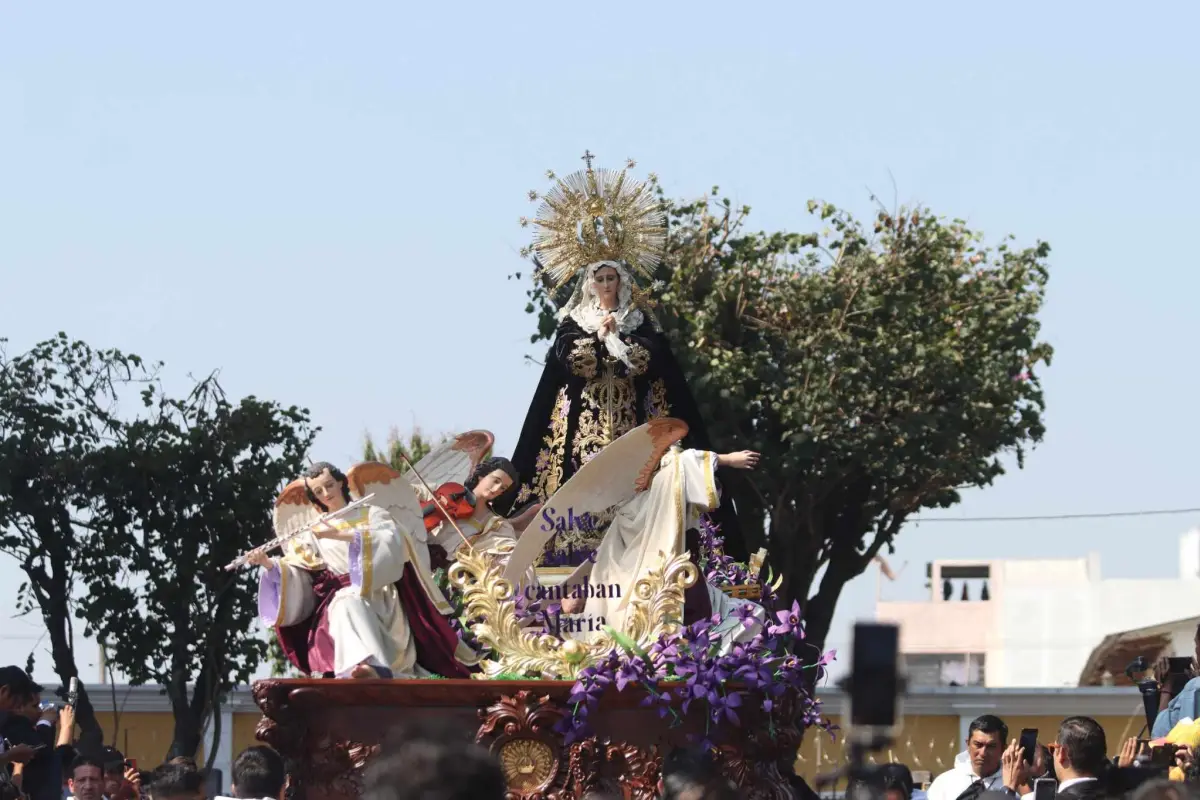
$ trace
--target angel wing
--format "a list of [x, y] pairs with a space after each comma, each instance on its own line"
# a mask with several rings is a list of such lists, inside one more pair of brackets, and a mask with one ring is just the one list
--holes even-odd
[[423, 541], [425, 529], [422, 518], [422, 507], [412, 487], [400, 472], [385, 463], [371, 461], [355, 464], [346, 472], [351, 494], [355, 499], [374, 494], [371, 504], [386, 509], [398, 523]]
[[276, 536], [285, 536], [313, 523], [321, 516], [318, 508], [311, 502], [303, 478], [298, 478], [287, 485], [281, 492], [275, 502], [273, 519]]
[[424, 479], [430, 487], [435, 489], [443, 483], [450, 482], [462, 483], [466, 481], [474, 467], [490, 455], [494, 442], [494, 437], [491, 432], [483, 430], [473, 430], [458, 435], [453, 439], [435, 448], [415, 465], [415, 475], [411, 469], [404, 472], [408, 481], [415, 486], [421, 485], [417, 475]]
[[[273, 519], [276, 536], [286, 536], [314, 523], [320, 518], [321, 512], [311, 501], [303, 478], [298, 478], [287, 485], [276, 499]], [[300, 537], [285, 544], [283, 550], [284, 555], [299, 565], [309, 569], [320, 569], [323, 565], [321, 558], [311, 544], [304, 541], [305, 537]]]
[[[566, 516], [569, 512], [577, 517], [585, 513], [597, 515], [632, 498], [635, 494], [648, 488], [663, 456], [671, 446], [682, 439], [688, 432], [688, 425], [680, 419], [664, 417], [653, 420], [630, 431], [607, 446], [575, 473], [544, 505], [545, 513], [553, 517]], [[532, 525], [528, 526], [519, 538], [505, 570], [504, 578], [516, 581], [534, 564], [555, 531], [553, 525]]]

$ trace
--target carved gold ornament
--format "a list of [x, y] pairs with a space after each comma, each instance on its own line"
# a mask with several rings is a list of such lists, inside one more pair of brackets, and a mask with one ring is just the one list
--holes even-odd
[[548, 744], [534, 739], [514, 739], [503, 744], [499, 749], [499, 758], [509, 791], [527, 792], [535, 790], [550, 782], [556, 775], [558, 764], [554, 752]]
[[[581, 671], [603, 659], [618, 645], [607, 632], [588, 642], [576, 639], [565, 639], [524, 629], [517, 617], [513, 599], [514, 585], [502, 577], [503, 566], [483, 553], [463, 552], [448, 573], [449, 581], [463, 593], [465, 618], [477, 621], [471, 627], [476, 638], [496, 654], [499, 660], [480, 662], [487, 678], [503, 673], [527, 675], [550, 679], [576, 679]], [[685, 590], [699, 580], [699, 572], [685, 551], [634, 583], [626, 630], [619, 632], [646, 650], [664, 635], [677, 635], [682, 625]]]
[[[546, 174], [556, 183], [543, 197], [531, 190], [529, 199], [542, 201], [533, 223], [535, 234], [532, 249], [554, 288], [560, 288], [586, 266], [602, 261], [621, 261], [650, 280], [666, 248], [666, 216], [654, 190], [654, 178], [645, 183], [634, 179], [627, 172], [636, 165], [631, 159], [621, 171], [592, 168], [590, 152], [584, 158], [588, 167], [558, 180], [552, 171]], [[522, 218], [523, 226], [532, 221]]]

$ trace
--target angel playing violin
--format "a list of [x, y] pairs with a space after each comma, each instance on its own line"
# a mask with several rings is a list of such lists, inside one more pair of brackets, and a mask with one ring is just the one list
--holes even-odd
[[[511, 498], [515, 493], [519, 475], [508, 458], [492, 457], [483, 460], [474, 465], [469, 476], [463, 484], [467, 495], [466, 502], [453, 504], [462, 509], [462, 513], [455, 513], [455, 509], [447, 508], [440, 516], [443, 520], [430, 531], [430, 544], [442, 547], [451, 559], [462, 548], [469, 546], [474, 550], [483, 552], [505, 565], [520, 534], [539, 511], [540, 505], [531, 507], [511, 520], [494, 511], [493, 506]], [[536, 571], [530, 566], [518, 580], [521, 587], [537, 585]], [[439, 493], [430, 499], [444, 507], [451, 505]], [[428, 497], [429, 493], [417, 488], [418, 493]], [[446, 517], [455, 520], [452, 525]]]
[[411, 484], [387, 464], [369, 462], [357, 464], [344, 474], [329, 462], [314, 464], [303, 477], [291, 482], [277, 498], [274, 517], [276, 532], [282, 536], [313, 524], [322, 514], [343, 509], [356, 494], [359, 499], [373, 493], [371, 503], [349, 510], [343, 517], [317, 525], [286, 542], [281, 556], [274, 559], [261, 552], [253, 554], [250, 562], [260, 567], [259, 614], [269, 624], [273, 624], [286, 656], [303, 673], [359, 678], [427, 676], [468, 677], [479, 656], [462, 642], [448, 621], [453, 609], [433, 580], [420, 504]]

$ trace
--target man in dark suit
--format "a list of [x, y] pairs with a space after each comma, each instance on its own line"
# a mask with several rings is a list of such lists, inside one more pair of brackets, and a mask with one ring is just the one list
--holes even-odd
[[[57, 748], [56, 726], [60, 720], [60, 713], [57, 709], [41, 710], [39, 706], [42, 688], [19, 667], [15, 666], [0, 667], [0, 735], [12, 745], [25, 745], [35, 749], [35, 755], [25, 766], [23, 778], [23, 790], [30, 800], [62, 800], [62, 762], [61, 748]], [[69, 743], [69, 731], [73, 730], [73, 711], [68, 708], [61, 712], [63, 728], [68, 731], [63, 744]]]
[[1103, 779], [1109, 767], [1105, 734], [1100, 725], [1092, 718], [1078, 716], [1065, 719], [1060, 726], [1054, 750], [1054, 766], [1059, 788], [1058, 795], [1065, 800], [1093, 800], [1104, 797], [1106, 793]]

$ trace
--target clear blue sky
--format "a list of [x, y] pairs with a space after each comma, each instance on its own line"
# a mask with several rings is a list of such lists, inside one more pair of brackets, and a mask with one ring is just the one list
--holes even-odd
[[[1058, 352], [1046, 379], [1049, 434], [1024, 473], [1007, 476], [951, 513], [980, 515], [1198, 506], [1195, 311], [1200, 287], [1193, 240], [1200, 175], [1196, 3], [1003, 3], [761, 3], [605, 3], [432, 4], [344, 3], [69, 4], [0, 2], [0, 330], [16, 351], [58, 331], [165, 361], [175, 386], [218, 367], [227, 390], [307, 405], [324, 428], [315, 455], [345, 462], [357, 454], [363, 432], [416, 423], [433, 432], [485, 426], [496, 432], [498, 453], [512, 449], [538, 374], [522, 362], [533, 320], [522, 312], [524, 283], [509, 282], [527, 233], [516, 225], [547, 168], [568, 173], [588, 147], [607, 165], [633, 156], [675, 195], [697, 195], [718, 183], [766, 229], [807, 225], [803, 203], [814, 195], [866, 212], [870, 190], [964, 218], [991, 235], [1050, 240], [1054, 248], [1045, 333]], [[894, 564], [911, 563], [896, 594], [920, 594], [924, 562], [936, 557], [1073, 556], [1100, 550], [1109, 576], [1173, 575], [1177, 534], [1200, 521], [1184, 517], [1031, 525], [931, 525], [903, 531]], [[832, 644], [844, 647], [850, 621], [874, 608], [872, 575], [847, 589]], [[4, 620], [0, 636], [37, 636], [29, 622]], [[430, 379], [430, 360], [462, 377]], [[16, 570], [8, 564], [1, 585], [15, 586]]]

